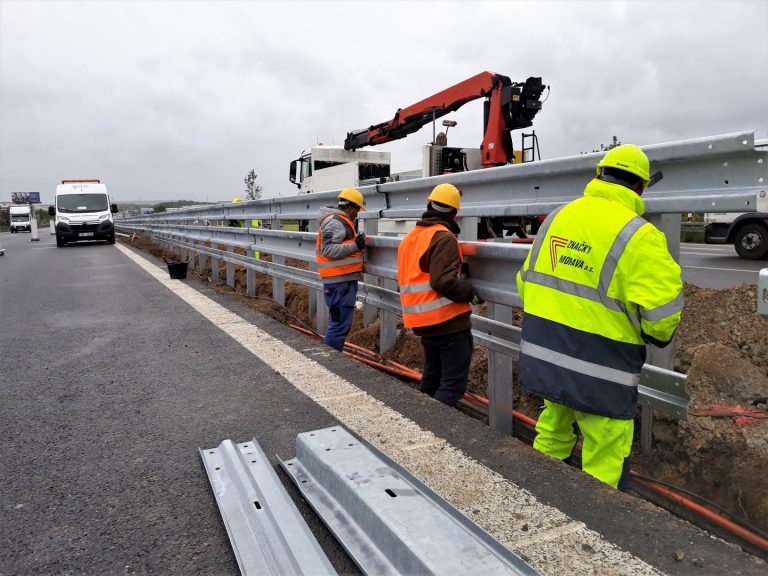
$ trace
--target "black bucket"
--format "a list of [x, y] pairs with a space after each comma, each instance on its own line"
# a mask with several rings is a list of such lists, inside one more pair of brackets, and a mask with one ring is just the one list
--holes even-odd
[[182, 279], [186, 278], [187, 274], [188, 262], [167, 262], [167, 265], [171, 280], [172, 279]]

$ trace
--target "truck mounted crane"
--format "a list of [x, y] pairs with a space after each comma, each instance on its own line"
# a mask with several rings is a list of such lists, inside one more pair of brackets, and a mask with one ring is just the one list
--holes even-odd
[[529, 77], [524, 83], [512, 82], [509, 77], [485, 71], [403, 109], [398, 109], [392, 120], [348, 133], [344, 143], [345, 150], [355, 150], [362, 147], [376, 145], [402, 138], [419, 130], [422, 126], [458, 109], [469, 101], [484, 97], [484, 136], [480, 149], [481, 163], [483, 168], [504, 165], [514, 161], [511, 130], [529, 127], [542, 105], [540, 98], [545, 87], [539, 77]]

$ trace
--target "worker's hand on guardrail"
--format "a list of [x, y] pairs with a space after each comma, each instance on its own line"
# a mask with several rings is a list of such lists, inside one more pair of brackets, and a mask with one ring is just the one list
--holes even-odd
[[486, 302], [485, 301], [485, 300], [481, 298], [478, 294], [475, 294], [472, 299], [471, 302], [472, 305], [480, 305]]
[[365, 238], [366, 238], [364, 233], [360, 232], [355, 238], [355, 242], [359, 250], [362, 250], [365, 246]]

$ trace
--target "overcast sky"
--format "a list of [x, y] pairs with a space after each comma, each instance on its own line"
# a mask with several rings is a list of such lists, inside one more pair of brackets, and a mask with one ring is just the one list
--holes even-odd
[[[253, 167], [266, 197], [297, 193], [288, 179], [289, 162], [314, 143], [342, 144], [347, 132], [391, 119], [396, 111], [487, 69], [518, 81], [539, 75], [552, 91], [534, 122], [544, 159], [588, 152], [617, 135], [621, 141], [644, 145], [751, 129], [768, 138], [768, 1], [624, 2], [122, 2], [0, 1], [0, 201], [8, 201], [12, 191], [40, 191], [44, 202], [52, 200], [56, 183], [63, 178], [102, 178], [117, 202], [175, 200], [222, 201], [243, 194], [243, 177]], [[459, 122], [449, 133], [450, 145], [478, 147], [482, 139], [482, 103], [477, 99], [448, 117]], [[421, 146], [432, 139], [430, 124], [406, 139], [368, 149], [392, 151], [393, 172], [421, 168]], [[519, 148], [519, 131], [512, 137]]]

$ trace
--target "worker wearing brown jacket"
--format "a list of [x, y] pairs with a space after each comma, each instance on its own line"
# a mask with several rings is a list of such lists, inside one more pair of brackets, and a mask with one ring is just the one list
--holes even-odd
[[454, 219], [460, 207], [460, 191], [452, 184], [441, 184], [435, 187], [428, 198], [427, 210], [411, 232], [402, 240], [398, 249], [398, 278], [404, 325], [420, 336], [424, 353], [424, 368], [420, 390], [444, 403], [453, 406], [465, 393], [473, 348], [470, 317], [472, 303], [480, 302], [471, 284], [461, 278], [462, 259], [457, 236], [460, 231]]

